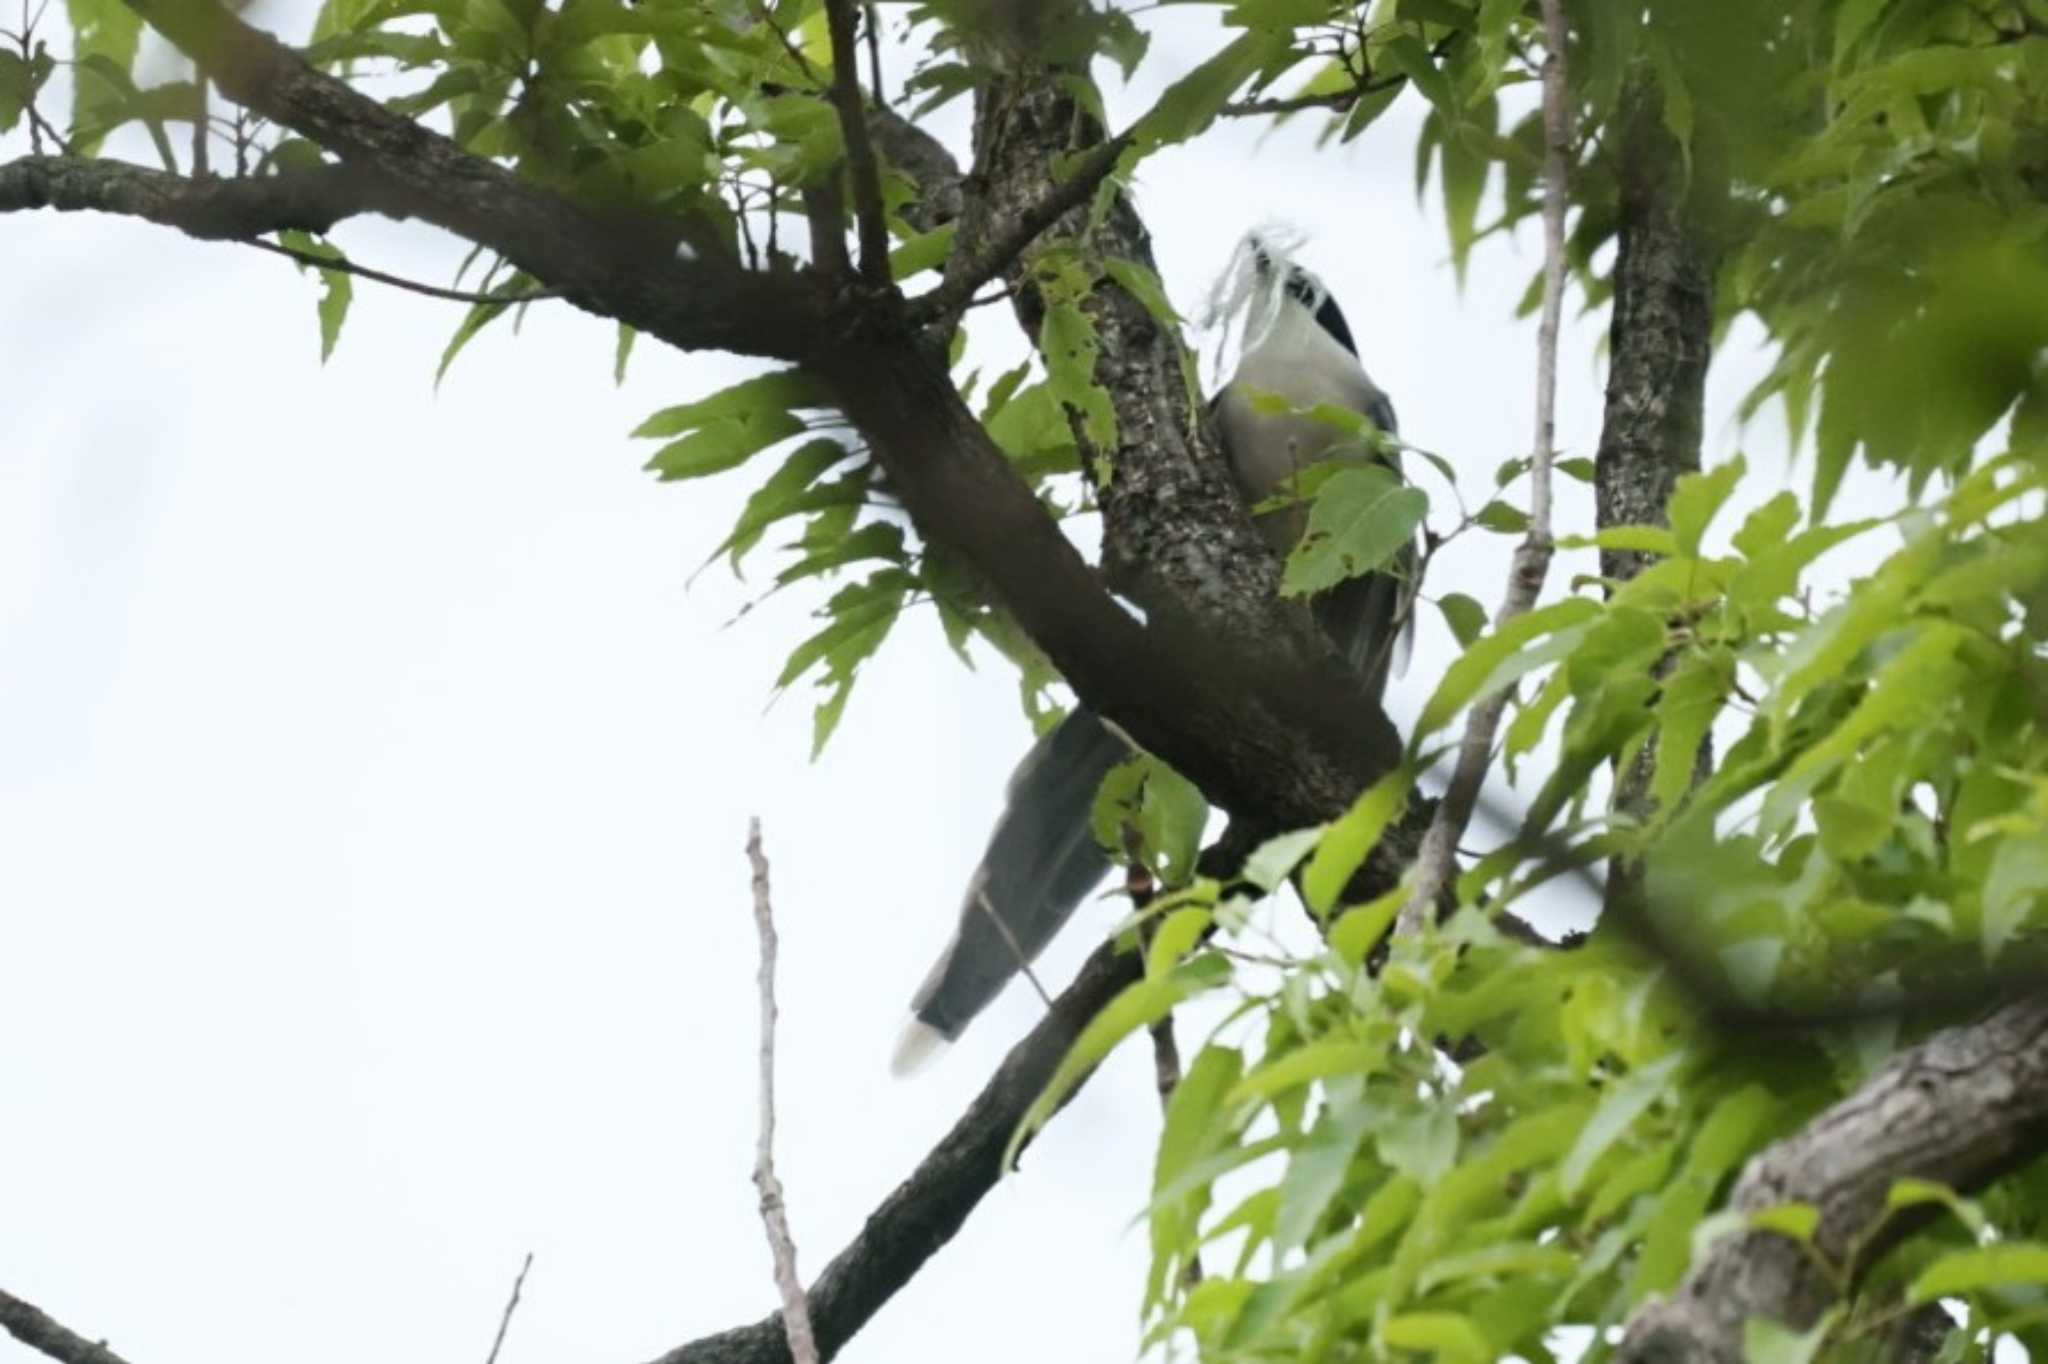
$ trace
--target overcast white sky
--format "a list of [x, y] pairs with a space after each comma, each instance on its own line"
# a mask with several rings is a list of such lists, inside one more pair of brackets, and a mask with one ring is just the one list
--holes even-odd
[[[837, 741], [812, 765], [808, 695], [765, 709], [771, 680], [822, 593], [791, 593], [724, 629], [749, 593], [720, 568], [684, 583], [725, 532], [753, 476], [657, 487], [624, 434], [646, 413], [745, 374], [739, 361], [641, 347], [624, 388], [612, 387], [610, 325], [550, 304], [477, 340], [435, 395], [432, 368], [462, 309], [363, 283], [333, 362], [319, 365], [314, 284], [279, 259], [130, 222], [39, 214], [0, 220], [0, 912], [0, 1158], [10, 1170], [0, 1283], [139, 1363], [483, 1359], [520, 1257], [537, 1255], [505, 1361], [634, 1360], [768, 1311], [773, 1291], [748, 1176], [754, 1132], [754, 948], [742, 847], [748, 814], [764, 818], [783, 940], [781, 1166], [806, 1271], [815, 1273], [942, 1133], [1041, 1006], [1012, 989], [935, 1070], [892, 1083], [885, 1065], [909, 995], [942, 942], [1027, 730], [1000, 662], [967, 673], [917, 618], [866, 668]], [[1147, 163], [1138, 190], [1170, 292], [1190, 311], [1244, 229], [1271, 216], [1298, 222], [1411, 439], [1456, 462], [1476, 506], [1497, 464], [1529, 446], [1534, 329], [1510, 317], [1536, 259], [1531, 243], [1483, 247], [1461, 295], [1411, 180], [1416, 109], [1406, 102], [1352, 148], [1317, 153], [1307, 125], [1267, 138], [1240, 124]], [[1122, 1360], [1134, 1354], [1145, 1243], [1135, 1230], [1158, 1121], [1147, 1053], [1117, 1056], [948, 1247], [842, 1356], [853, 1364], [941, 1358]], [[444, 280], [462, 248], [421, 226], [351, 223], [339, 236], [359, 262]], [[1567, 331], [1560, 443], [1590, 454], [1599, 420], [1598, 317]], [[1161, 33], [1155, 74], [1108, 100], [1120, 124], [1203, 49], [1209, 15], [1176, 13]], [[1716, 459], [1742, 439], [1728, 414], [1759, 363], [1741, 331], [1715, 381], [1707, 432]], [[1431, 585], [1497, 601], [1508, 544], [1466, 541]], [[1448, 655], [1433, 615], [1391, 707], [1412, 716]], [[1774, 415], [1748, 434], [1756, 502], [1782, 484], [1783, 444]], [[1042, 967], [1058, 983], [1117, 912], [1105, 904]], [[311, 11], [274, 4], [268, 20], [295, 37]], [[1590, 501], [1570, 483], [1562, 515], [1586, 520]], [[997, 317], [988, 354], [1022, 354]], [[958, 147], [965, 105], [941, 124]]]

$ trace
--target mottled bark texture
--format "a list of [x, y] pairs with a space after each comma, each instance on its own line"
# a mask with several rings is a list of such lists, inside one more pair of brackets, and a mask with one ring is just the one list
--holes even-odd
[[[1661, 122], [1661, 95], [1646, 74], [1633, 81], [1621, 114], [1617, 177], [1620, 215], [1610, 338], [1610, 373], [1596, 467], [1597, 525], [1667, 525], [1666, 507], [1679, 477], [1700, 468], [1704, 388], [1710, 354], [1715, 263], [1698, 220], [1696, 200], [1686, 179], [1686, 159]], [[1636, 551], [1601, 550], [1602, 574], [1619, 580], [1635, 576], [1653, 557]]]
[[[1663, 123], [1661, 91], [1649, 71], [1638, 71], [1624, 95], [1618, 122], [1619, 148], [1615, 171], [1620, 203], [1610, 337], [1610, 372], [1596, 467], [1597, 526], [1668, 525], [1667, 505], [1680, 477], [1701, 467], [1704, 388], [1711, 353], [1715, 260], [1699, 215], [1701, 194], [1688, 179], [1687, 159]], [[1627, 770], [1617, 773], [1613, 809], [1631, 820], [1650, 815], [1649, 785], [1654, 774], [1655, 745], [1645, 744]], [[1601, 549], [1601, 573], [1615, 582], [1632, 578], [1656, 557], [1637, 550]], [[1609, 908], [1641, 879], [1640, 863], [1618, 859], [1610, 866]], [[1710, 739], [1701, 744], [1701, 764], [1710, 763]]]
[[24, 1345], [62, 1364], [126, 1364], [125, 1360], [101, 1342], [89, 1341], [58, 1322], [34, 1305], [0, 1289], [0, 1327]]
[[48, 208], [60, 211], [96, 211], [140, 218], [207, 240], [239, 240], [290, 228], [324, 234], [344, 218], [371, 211], [386, 211], [399, 217], [402, 207], [377, 203], [374, 185], [345, 167], [329, 166], [262, 177], [197, 179], [110, 159], [33, 155], [0, 165], [0, 213]]
[[[1968, 1191], [2039, 1156], [2048, 1134], [2048, 999], [2036, 996], [2002, 1007], [1979, 1023], [1947, 1030], [1896, 1057], [1854, 1095], [1819, 1115], [1803, 1131], [1752, 1158], [1736, 1184], [1730, 1206], [1745, 1213], [1794, 1202], [1813, 1205], [1821, 1215], [1811, 1248], [1853, 1282], [1914, 1225], [1912, 1217], [1887, 1216], [1886, 1198], [1895, 1180], [1912, 1176]], [[1616, 1358], [1623, 1364], [1742, 1364], [1745, 1321], [1761, 1316], [1801, 1331], [1811, 1326], [1835, 1299], [1835, 1291], [1807, 1249], [1776, 1233], [1749, 1230], [1717, 1240], [1669, 1299], [1649, 1304], [1632, 1318]]]

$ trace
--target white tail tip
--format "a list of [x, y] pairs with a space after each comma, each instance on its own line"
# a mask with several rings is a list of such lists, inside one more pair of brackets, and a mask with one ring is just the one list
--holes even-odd
[[898, 1040], [890, 1065], [892, 1075], [901, 1078], [918, 1072], [949, 1045], [949, 1041], [939, 1030], [913, 1017], [906, 1025]]

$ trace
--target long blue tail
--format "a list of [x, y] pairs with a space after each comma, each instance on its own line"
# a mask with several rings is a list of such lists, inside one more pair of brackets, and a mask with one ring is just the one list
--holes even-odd
[[1054, 936], [1107, 871], [1111, 861], [1093, 838], [1090, 818], [1097, 789], [1111, 770], [1132, 754], [1129, 745], [1089, 710], [1078, 708], [1034, 745], [1009, 782], [1006, 808], [969, 883], [955, 936], [915, 996], [912, 1007], [916, 1023], [898, 1055], [901, 1070], [940, 1040], [951, 1041]]

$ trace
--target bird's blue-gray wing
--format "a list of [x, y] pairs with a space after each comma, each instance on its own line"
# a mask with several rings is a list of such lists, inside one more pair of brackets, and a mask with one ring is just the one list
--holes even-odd
[[899, 1052], [899, 1070], [915, 1062], [921, 1050], [941, 1039], [951, 1041], [1054, 936], [1107, 871], [1111, 861], [1093, 837], [1091, 816], [1098, 787], [1111, 770], [1131, 755], [1130, 745], [1087, 709], [1078, 708], [1035, 744], [1010, 780], [1005, 807], [969, 885], [955, 937], [913, 999], [914, 1026]]

